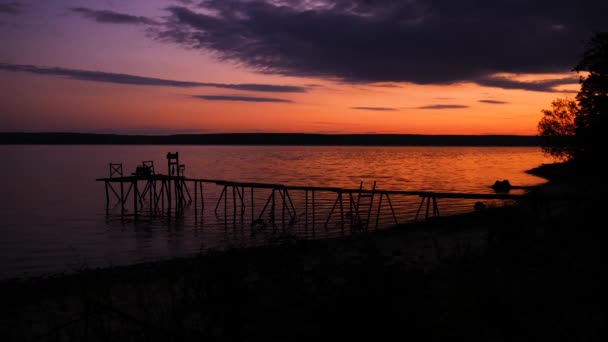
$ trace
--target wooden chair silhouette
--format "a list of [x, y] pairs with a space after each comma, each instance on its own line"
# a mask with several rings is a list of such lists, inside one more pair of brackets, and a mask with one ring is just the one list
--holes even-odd
[[122, 163], [111, 163], [109, 164], [110, 174], [110, 178], [112, 178], [116, 176], [118, 177], [122, 177], [123, 175], [122, 167]]
[[179, 175], [179, 156], [178, 152], [174, 153], [167, 153], [168, 167], [168, 175], [170, 176], [174, 176]]
[[152, 161], [142, 161], [142, 165], [150, 170], [150, 174], [153, 175], [155, 174], [154, 167], [154, 162]]
[[148, 178], [154, 175], [154, 168], [153, 161], [143, 161], [142, 164], [137, 166], [135, 172], [131, 174], [134, 176], [144, 177], [148, 177]]

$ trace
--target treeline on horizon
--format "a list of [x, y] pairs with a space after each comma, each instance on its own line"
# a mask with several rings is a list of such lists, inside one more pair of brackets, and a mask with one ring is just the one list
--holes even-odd
[[0, 133], [0, 144], [37, 144], [60, 145], [82, 144], [117, 145], [304, 145], [385, 146], [539, 146], [539, 137], [535, 136], [501, 135], [424, 135], [402, 134], [318, 134], [296, 133], [233, 133], [199, 134], [157, 135], [129, 135], [107, 134], [71, 133]]

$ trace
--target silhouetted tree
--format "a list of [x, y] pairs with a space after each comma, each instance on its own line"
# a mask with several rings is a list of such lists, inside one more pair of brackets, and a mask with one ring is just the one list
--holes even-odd
[[606, 116], [608, 116], [608, 32], [596, 32], [590, 42], [589, 46], [578, 63], [573, 70], [577, 72], [587, 72], [586, 76], [580, 76], [581, 89], [576, 97], [579, 103], [580, 109], [575, 119], [576, 133], [576, 138], [578, 149], [576, 158], [588, 162], [599, 161], [603, 147], [603, 135], [608, 134], [608, 128], [606, 124]]
[[575, 123], [575, 119], [579, 111], [578, 103], [573, 99], [566, 98], [562, 99], [558, 98], [551, 102], [552, 109], [542, 109], [543, 116], [538, 124], [538, 131], [541, 138], [541, 146], [544, 152], [555, 158], [563, 161], [571, 159], [575, 156], [576, 152], [575, 135], [576, 130]]
[[588, 48], [573, 70], [578, 73], [585, 72], [580, 77], [579, 81], [581, 88], [576, 97], [576, 101], [569, 99], [557, 99], [552, 102], [552, 110], [542, 110], [543, 116], [538, 125], [538, 129], [543, 151], [560, 160], [574, 160], [590, 163], [601, 160], [603, 149], [602, 134], [608, 134], [608, 127], [606, 123], [606, 116], [608, 116], [608, 32], [596, 32], [590, 41]]

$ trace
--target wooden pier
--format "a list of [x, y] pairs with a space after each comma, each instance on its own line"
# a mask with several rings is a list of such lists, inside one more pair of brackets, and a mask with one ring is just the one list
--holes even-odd
[[[179, 153], [167, 153], [168, 173], [164, 174], [155, 173], [153, 161], [143, 161], [131, 175], [123, 175], [122, 164], [110, 164], [110, 177], [96, 179], [105, 183], [106, 207], [113, 203], [120, 206], [121, 215], [128, 215], [136, 219], [142, 215], [168, 217], [184, 215], [186, 207], [193, 213], [196, 221], [212, 214], [225, 225], [240, 223], [257, 229], [265, 227], [288, 227], [297, 224], [302, 225], [305, 229], [319, 227], [338, 227], [342, 232], [346, 227], [353, 232], [379, 228], [382, 217], [392, 225], [440, 216], [439, 200], [509, 200], [536, 199], [532, 196], [501, 193], [485, 194], [389, 190], [379, 189], [375, 181], [367, 188], [362, 181], [357, 188], [322, 187], [233, 181], [185, 177], [185, 165], [179, 163]], [[403, 218], [404, 211], [413, 214], [408, 218]], [[468, 211], [474, 210], [472, 203]]]

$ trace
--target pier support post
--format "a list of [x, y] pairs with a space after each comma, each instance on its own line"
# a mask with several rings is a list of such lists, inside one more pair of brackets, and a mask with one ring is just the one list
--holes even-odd
[[344, 217], [343, 199], [343, 195], [341, 191], [339, 194], [340, 208], [340, 217], [341, 227], [342, 233], [344, 230], [344, 222], [345, 224]]
[[[188, 204], [192, 203], [192, 198], [190, 194], [189, 190], [187, 186], [187, 183], [183, 180], [181, 180], [183, 190], [184, 188], [186, 193], [186, 194], [188, 197]], [[184, 200], [185, 202], [185, 198], [184, 196]]]
[[161, 185], [161, 193], [160, 193], [162, 209], [161, 207], [161, 216], [164, 211], [165, 205], [164, 206], [165, 200], [165, 193], [167, 192], [166, 188], [166, 184], [165, 180], [162, 180]]
[[164, 180], [165, 192], [167, 200], [167, 207], [170, 208], [172, 207], [172, 202], [171, 204], [172, 199], [172, 195], [171, 184], [170, 180]]
[[307, 231], [308, 225], [308, 189], [306, 189], [305, 192], [305, 231]]
[[252, 186], [250, 190], [251, 200], [251, 224], [253, 227], [254, 221], [254, 187]]
[[425, 205], [424, 204], [426, 200], [426, 204], [425, 219], [428, 219], [430, 215], [430, 208], [431, 202], [432, 200], [433, 209], [433, 213], [432, 211], [433, 216], [439, 216], [439, 211], [436, 199], [436, 196], [432, 193], [429, 193], [421, 195], [422, 199], [418, 208], [414, 221], [417, 221], [423, 205]]
[[328, 229], [328, 225], [333, 214], [333, 213], [335, 210], [339, 200], [340, 200], [340, 193], [338, 193], [338, 195], [332, 207], [325, 223], [325, 227], [326, 231]]
[[233, 206], [233, 225], [236, 226], [236, 187], [234, 184], [232, 187]]
[[[378, 228], [381, 211], [381, 208], [383, 196], [384, 195], [381, 191], [378, 204], [376, 220], [375, 225], [375, 229], [377, 230]], [[366, 224], [366, 228], [367, 230], [367, 226]]]
[[433, 215], [436, 217], [440, 216], [439, 215], [439, 211], [437, 203], [436, 198], [437, 197], [433, 196]]
[[394, 208], [391, 201], [389, 194], [387, 194], [389, 193], [385, 194], [390, 207], [393, 218], [396, 225], [398, 224], [398, 221], [395, 213]]
[[134, 180], [132, 184], [134, 193], [133, 192], [134, 204], [134, 218], [136, 218], [138, 213], [138, 202], [139, 198], [138, 191], [138, 187], [137, 180]]
[[151, 179], [147, 182], [149, 182], [149, 190], [148, 188], [149, 194], [149, 205], [150, 215], [152, 215], [153, 211], [153, 194], [154, 180]]
[[[286, 198], [285, 191], [283, 188], [281, 195], [282, 193], [282, 219], [281, 217], [282, 223], [282, 227], [284, 233], [285, 231], [285, 218], [286, 202]], [[281, 191], [280, 189], [279, 191]]]
[[312, 194], [312, 204], [311, 202], [312, 208], [312, 226], [313, 236], [314, 238], [315, 228], [314, 230], [315, 226], [315, 192], [313, 189]]
[[109, 197], [108, 186], [108, 182], [106, 182], [108, 181], [104, 182], [105, 186], [105, 190], [106, 204], [106, 208], [110, 207], [109, 206]]
[[205, 206], [204, 201], [203, 184], [202, 182], [199, 182], [200, 191], [201, 205], [201, 216], [205, 215], [204, 214], [204, 208]]
[[353, 200], [352, 191], [349, 191], [349, 221], [351, 232], [353, 231], [354, 227], [353, 207]]
[[222, 198], [228, 194], [226, 194], [227, 190], [227, 186], [225, 184], [221, 193], [220, 192], [220, 197], [219, 197], [214, 211], [216, 215], [218, 214], [217, 211], [221, 202]]
[[125, 208], [124, 204], [125, 200], [124, 195], [124, 188], [122, 180], [120, 183], [120, 195], [121, 211], [121, 215], [124, 215]]
[[272, 192], [271, 196], [272, 198], [271, 210], [270, 215], [273, 226], [275, 225], [275, 207], [276, 209], [275, 200], [275, 195], [276, 189], [273, 189]]
[[194, 181], [194, 203], [195, 219], [197, 218], [198, 214], [197, 210], [198, 206], [197, 203], [198, 205], [198, 182], [196, 181]]

